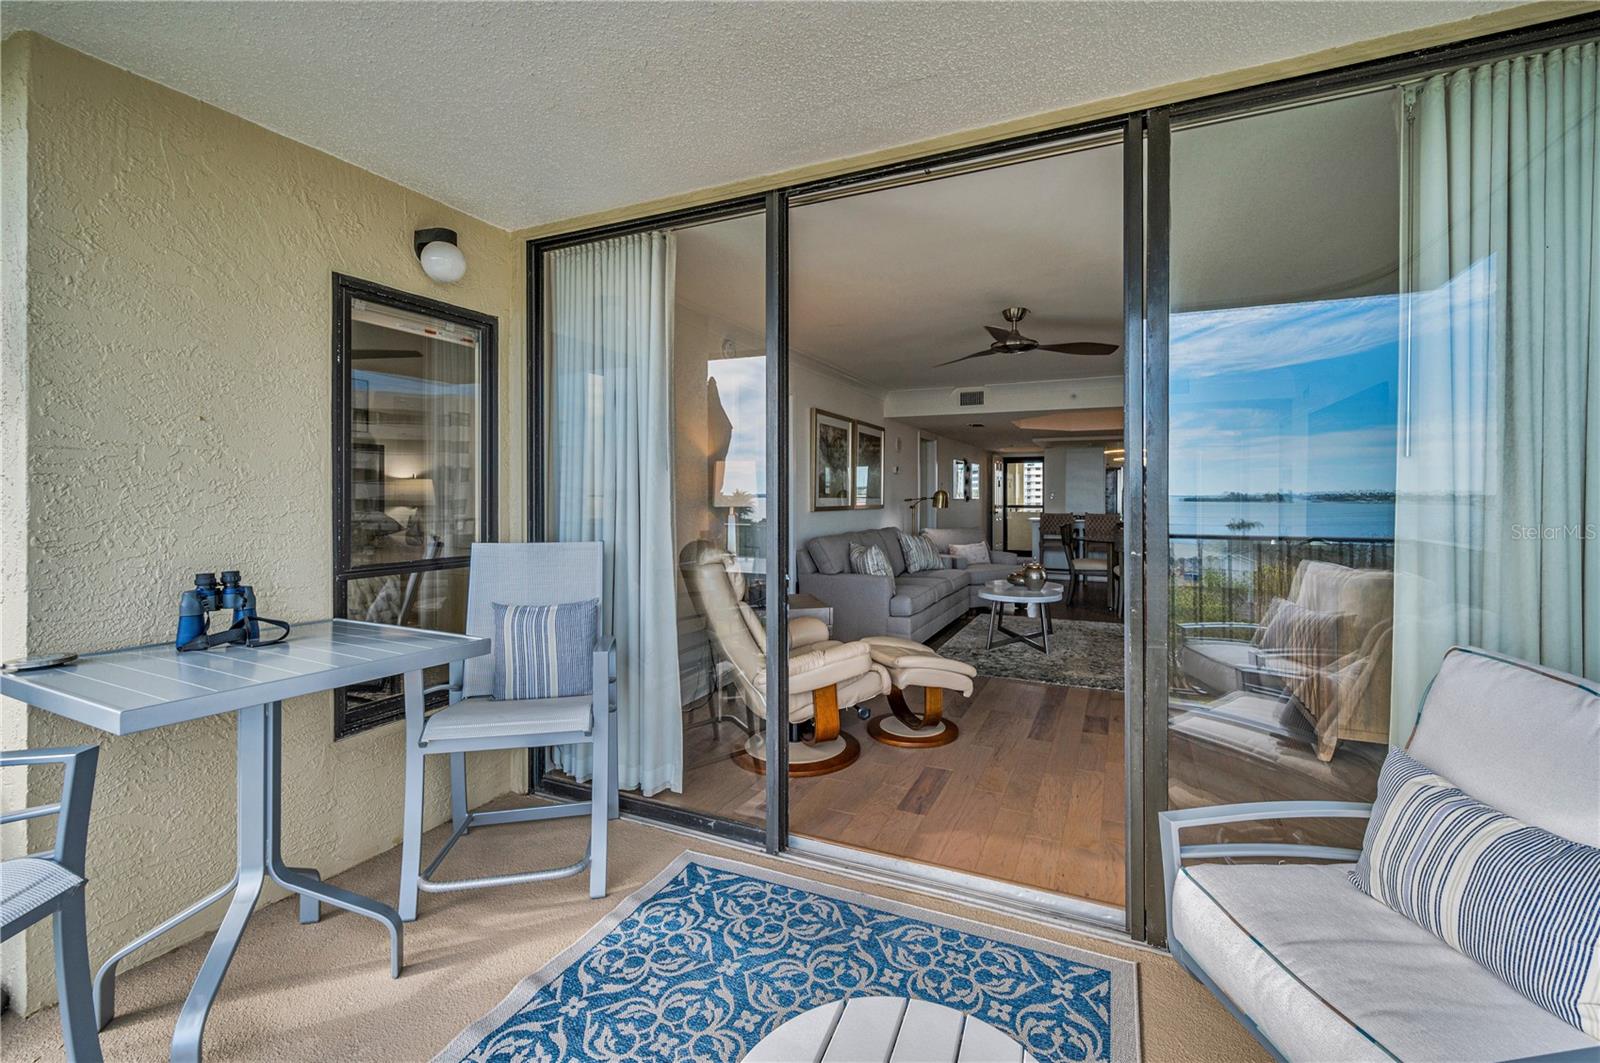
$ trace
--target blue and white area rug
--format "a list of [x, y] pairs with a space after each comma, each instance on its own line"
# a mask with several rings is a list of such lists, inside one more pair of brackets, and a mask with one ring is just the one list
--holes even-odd
[[971, 1014], [1010, 1034], [1040, 1062], [1094, 1060], [1136, 1061], [1140, 1056], [1136, 968], [1133, 963], [707, 854], [686, 853], [626, 900], [570, 948], [523, 982], [494, 1010], [458, 1035], [434, 1061], [561, 1063], [608, 1060], [736, 1063], [779, 1024], [821, 1003], [869, 995], [925, 999]]

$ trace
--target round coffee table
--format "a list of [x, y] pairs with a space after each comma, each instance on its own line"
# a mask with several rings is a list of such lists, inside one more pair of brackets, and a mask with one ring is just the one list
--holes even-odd
[[[1048, 606], [1063, 599], [1065, 590], [1062, 584], [1047, 582], [1038, 590], [1032, 590], [999, 579], [986, 584], [979, 593], [980, 598], [991, 603], [989, 632], [986, 650], [1019, 642], [1047, 654], [1050, 648], [1049, 639], [1053, 629]], [[1036, 637], [1008, 629], [1000, 621], [1000, 612], [1007, 604], [1025, 604], [1030, 614], [1038, 614], [1040, 627]], [[997, 642], [997, 633], [1006, 637]]]
[[925, 1000], [871, 996], [831, 1002], [804, 1012], [780, 1025], [745, 1056], [743, 1063], [792, 1063], [796, 1060], [889, 1060], [978, 1060], [1011, 1063], [1037, 1063], [1011, 1036], [977, 1018]]

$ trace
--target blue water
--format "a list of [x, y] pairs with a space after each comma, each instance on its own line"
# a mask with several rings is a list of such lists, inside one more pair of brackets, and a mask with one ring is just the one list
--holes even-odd
[[[1340, 539], [1392, 539], [1394, 532], [1394, 506], [1391, 501], [1374, 502], [1319, 500], [1269, 501], [1195, 500], [1174, 496], [1169, 501], [1169, 525], [1173, 537], [1204, 535], [1251, 537], [1306, 537]], [[1251, 522], [1254, 527], [1230, 528], [1228, 524], [1239, 521]]]

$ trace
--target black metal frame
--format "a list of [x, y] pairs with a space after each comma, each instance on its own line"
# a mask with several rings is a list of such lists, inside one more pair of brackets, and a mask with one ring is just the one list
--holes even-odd
[[[1023, 465], [1031, 463], [1042, 463], [1042, 457], [1002, 455], [1002, 487], [996, 492], [990, 512], [998, 510], [1001, 518], [1001, 538], [999, 544], [999, 550], [1011, 552], [1022, 552], [1015, 549], [1009, 540], [1009, 512], [1013, 509], [1026, 509], [1035, 508], [1024, 505], [1012, 506], [1007, 501], [1009, 476], [1007, 471], [1011, 465]], [[1031, 557], [1031, 542], [1027, 552]], [[1041, 502], [1040, 511], [1044, 510]]]
[[[334, 617], [346, 616], [346, 588], [349, 580], [378, 576], [468, 568], [469, 556], [357, 566], [351, 565], [348, 514], [350, 491], [349, 446], [352, 416], [351, 403], [352, 364], [349, 355], [352, 301], [356, 299], [436, 318], [479, 331], [479, 504], [477, 540], [494, 541], [498, 534], [498, 318], [336, 272], [332, 276], [332, 454], [333, 468], [332, 517], [332, 609]], [[343, 688], [334, 693], [333, 731], [336, 740], [403, 717], [403, 699], [400, 695], [357, 707], [350, 706]]]
[[789, 293], [789, 221], [787, 192], [773, 191], [766, 196], [765, 278], [766, 417], [769, 430], [766, 451], [769, 517], [765, 533], [769, 572], [766, 645], [768, 725], [766, 729], [767, 770], [765, 777], [766, 815], [765, 848], [776, 855], [788, 845], [788, 727], [774, 724], [774, 719], [787, 722], [788, 691], [788, 632], [789, 450], [788, 317]]
[[1144, 665], [1145, 542], [1147, 537], [1144, 473], [1149, 449], [1145, 439], [1143, 368], [1145, 364], [1145, 205], [1144, 115], [1134, 115], [1126, 120], [1123, 143], [1124, 262], [1124, 402], [1123, 435], [1125, 482], [1123, 534], [1124, 665], [1125, 815], [1125, 914], [1128, 931], [1139, 937], [1146, 919], [1145, 801], [1143, 791], [1127, 781], [1144, 778], [1145, 713], [1128, 708], [1145, 704]]
[[1141, 799], [1140, 831], [1144, 922], [1131, 928], [1140, 939], [1161, 944], [1165, 939], [1165, 890], [1160, 874], [1162, 864], [1158, 815], [1168, 805], [1168, 629], [1170, 609], [1169, 466], [1167, 462], [1169, 430], [1170, 191], [1171, 129], [1168, 109], [1151, 110], [1146, 116], [1145, 275], [1145, 350], [1143, 390], [1145, 466], [1143, 503], [1145, 595], [1143, 605], [1142, 747], [1139, 758], [1142, 770], [1138, 787]]
[[[1404, 81], [1432, 72], [1600, 36], [1600, 14], [1589, 13], [1519, 29], [1144, 110], [1021, 135], [805, 182], [749, 196], [528, 241], [529, 461], [529, 538], [542, 538], [545, 531], [543, 252], [611, 236], [767, 210], [769, 245], [767, 251], [769, 492], [787, 473], [787, 396], [780, 391], [774, 417], [774, 390], [787, 381], [787, 217], [777, 224], [771, 215], [802, 199], [892, 177], [922, 173], [1050, 143], [1120, 130], [1123, 134], [1124, 162], [1125, 341], [1127, 410], [1143, 414], [1139, 423], [1130, 415], [1124, 429], [1130, 515], [1125, 523], [1128, 639], [1139, 656], [1130, 659], [1125, 679], [1129, 705], [1142, 696], [1143, 712], [1128, 713], [1128, 930], [1134, 937], [1159, 943], [1165, 936], [1162, 884], [1147, 882], [1149, 869], [1161, 867], [1156, 817], [1167, 801], [1167, 623], [1170, 605], [1164, 578], [1170, 552], [1166, 538], [1168, 313], [1170, 297], [1170, 138], [1172, 128]], [[739, 840], [752, 840], [750, 824], [697, 815], [653, 801], [624, 797], [624, 807], [656, 820]], [[766, 845], [775, 852], [787, 842], [787, 791], [769, 772]], [[768, 532], [775, 572], [769, 586], [786, 588], [787, 528]], [[775, 765], [787, 750], [777, 741], [768, 751]], [[778, 494], [779, 515], [787, 515], [787, 492]], [[787, 613], [781, 606], [772, 612], [783, 631]], [[565, 792], [560, 783], [544, 780], [544, 791]], [[782, 253], [774, 253], [774, 232], [786, 241]], [[769, 636], [769, 646], [785, 646], [787, 640]], [[783, 676], [784, 668], [769, 665], [769, 674]], [[535, 765], [532, 782], [542, 785]]]

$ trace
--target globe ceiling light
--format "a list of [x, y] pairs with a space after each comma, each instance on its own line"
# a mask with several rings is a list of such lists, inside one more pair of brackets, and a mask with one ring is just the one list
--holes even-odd
[[447, 228], [428, 228], [415, 231], [415, 250], [424, 273], [433, 280], [440, 283], [455, 283], [463, 277], [466, 271], [466, 259], [457, 244], [457, 235], [455, 231]]

